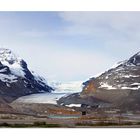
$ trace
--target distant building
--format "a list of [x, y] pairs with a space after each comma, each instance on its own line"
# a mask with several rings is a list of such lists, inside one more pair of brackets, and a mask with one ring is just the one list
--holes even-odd
[[82, 111], [82, 115], [86, 115], [86, 111]]

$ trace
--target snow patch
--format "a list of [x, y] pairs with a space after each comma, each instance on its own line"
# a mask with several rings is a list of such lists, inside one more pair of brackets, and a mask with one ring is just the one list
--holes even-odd
[[125, 75], [122, 77], [126, 78], [135, 77], [139, 77], [139, 75]]
[[66, 105], [64, 106], [71, 107], [81, 107], [81, 104], [68, 104], [70, 105]]
[[129, 86], [131, 87], [125, 86], [127, 87], [121, 87], [121, 89], [125, 89], [136, 90], [140, 89], [140, 83], [134, 83]]
[[98, 88], [104, 88], [109, 90], [112, 89], [118, 89], [114, 87], [110, 85], [109, 85], [106, 83], [101, 83], [101, 86]]
[[130, 85], [135, 86], [137, 86], [135, 85], [140, 86], [140, 83], [134, 83]]
[[140, 87], [121, 87], [121, 89], [125, 89], [136, 90], [140, 89]]
[[25, 76], [25, 74], [22, 67], [18, 64], [16, 63], [13, 64], [8, 66], [9, 65], [7, 65], [10, 69], [11, 73], [17, 76], [22, 77], [24, 78]]
[[0, 73], [4, 72], [8, 69], [6, 68], [4, 68], [0, 70]]
[[3, 65], [8, 66], [12, 74], [13, 74], [20, 77], [24, 77], [25, 75], [25, 74], [22, 67], [21, 68], [21, 63], [22, 59], [14, 54], [11, 50], [3, 48], [0, 48], [0, 61]]

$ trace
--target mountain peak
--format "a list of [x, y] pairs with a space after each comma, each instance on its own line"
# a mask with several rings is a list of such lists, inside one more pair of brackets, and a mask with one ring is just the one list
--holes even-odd
[[138, 66], [140, 66], [140, 52], [137, 53], [131, 57], [128, 61], [128, 63]]
[[24, 64], [26, 67], [26, 62], [18, 56], [13, 53], [10, 49], [2, 48], [0, 48], [0, 62], [4, 65], [8, 67], [9, 67], [10, 70], [12, 74], [16, 75], [17, 76], [24, 77], [25, 75], [24, 68]]
[[121, 62], [116, 65], [110, 69], [106, 71], [94, 79], [90, 79], [90, 80], [85, 82], [88, 84], [84, 87], [86, 88], [89, 84], [90, 81], [93, 81], [96, 86], [96, 88], [103, 89], [111, 90], [118, 89], [124, 89], [135, 90], [139, 90], [140, 88], [140, 52], [138, 52], [127, 60]]
[[0, 48], [0, 62], [1, 60], [2, 64], [7, 63], [11, 65], [15, 63], [16, 62], [20, 64], [20, 62], [22, 59], [14, 54], [10, 49], [2, 48]]
[[9, 96], [19, 97], [23, 95], [26, 95], [35, 93], [46, 92], [51, 92], [53, 89], [47, 85], [46, 80], [39, 76], [40, 75], [35, 75], [29, 70], [26, 62], [22, 59], [13, 53], [11, 50], [3, 48], [0, 48], [0, 95], [5, 95], [5, 94]]

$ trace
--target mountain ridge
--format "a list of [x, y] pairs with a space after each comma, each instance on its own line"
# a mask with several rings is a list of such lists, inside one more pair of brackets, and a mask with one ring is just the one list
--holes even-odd
[[[58, 100], [58, 104], [68, 105], [71, 104], [81, 104], [81, 108], [84, 104], [84, 107], [93, 108], [104, 108], [108, 107], [111, 108], [111, 107], [124, 109], [129, 110], [134, 110], [140, 107], [140, 102], [139, 104], [140, 96], [140, 52], [138, 52], [127, 60], [123, 61], [114, 67], [106, 71], [97, 77], [93, 77], [87, 81], [86, 81], [82, 84], [84, 85], [83, 89], [81, 93], [71, 95], [66, 97], [61, 98]], [[99, 100], [97, 103], [97, 99]]]
[[7, 96], [11, 97], [16, 98], [26, 95], [45, 92], [50, 92], [54, 89], [53, 88], [47, 85], [45, 79], [37, 75], [28, 69], [27, 63], [22, 59], [21, 58], [16, 56], [11, 50], [3, 48], [0, 48], [0, 95], [3, 96]]

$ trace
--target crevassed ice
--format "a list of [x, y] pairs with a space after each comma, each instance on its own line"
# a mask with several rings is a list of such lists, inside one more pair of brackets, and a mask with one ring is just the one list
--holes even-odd
[[[53, 86], [51, 86], [55, 88], [54, 94], [55, 93], [72, 93], [81, 92], [83, 87], [82, 83], [84, 82], [82, 81], [74, 81], [74, 82], [60, 83], [56, 83], [56, 86], [53, 82]], [[49, 85], [52, 85], [50, 82]]]
[[15, 102], [31, 103], [44, 103], [53, 104], [57, 104], [57, 100], [58, 100], [62, 97], [66, 95], [67, 94], [61, 93], [50, 93], [52, 94], [48, 93], [44, 93], [42, 94], [34, 94], [26, 96], [21, 97], [16, 100]]

